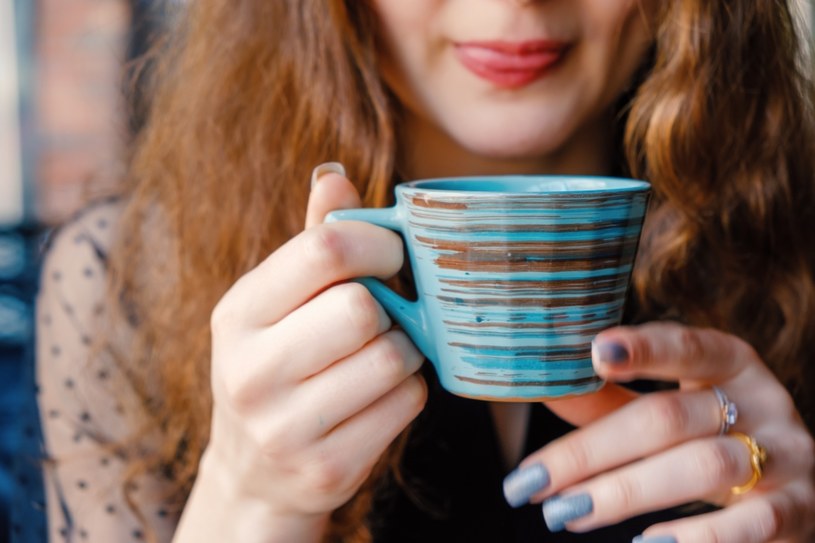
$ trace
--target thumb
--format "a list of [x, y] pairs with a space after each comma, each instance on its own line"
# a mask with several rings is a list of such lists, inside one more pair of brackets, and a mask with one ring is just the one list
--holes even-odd
[[305, 228], [309, 228], [323, 222], [327, 214], [332, 210], [359, 208], [362, 204], [358, 191], [348, 179], [344, 167], [338, 162], [329, 162], [317, 166], [312, 173], [312, 186], [307, 208]]

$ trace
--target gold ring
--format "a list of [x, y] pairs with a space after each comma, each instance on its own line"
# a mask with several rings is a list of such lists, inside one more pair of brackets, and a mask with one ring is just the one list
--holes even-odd
[[741, 495], [746, 493], [756, 486], [763, 475], [763, 471], [768, 455], [766, 450], [763, 446], [759, 445], [753, 437], [739, 432], [731, 432], [728, 435], [738, 439], [748, 447], [750, 454], [750, 460], [752, 471], [751, 479], [741, 486], [735, 486], [731, 488], [732, 495]]

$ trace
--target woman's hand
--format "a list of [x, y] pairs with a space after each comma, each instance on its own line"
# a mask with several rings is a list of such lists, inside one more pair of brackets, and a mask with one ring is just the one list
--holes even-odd
[[[424, 358], [401, 331], [393, 330], [389, 317], [363, 286], [343, 281], [362, 276], [392, 277], [402, 266], [402, 244], [396, 233], [360, 222], [321, 224], [327, 211], [361, 206], [356, 190], [344, 176], [333, 173], [322, 176], [311, 193], [305, 230], [240, 279], [219, 302], [212, 315], [213, 350], [212, 375], [214, 406], [211, 438], [198, 477], [207, 477], [223, 496], [256, 506], [258, 514], [290, 532], [280, 540], [301, 541], [317, 536], [329, 513], [346, 502], [358, 489], [388, 445], [424, 407], [427, 387], [416, 373]], [[257, 532], [251, 540], [265, 540]]]
[[[543, 514], [550, 529], [584, 532], [649, 512], [700, 500], [723, 506], [719, 511], [657, 525], [648, 529], [641, 541], [659, 543], [761, 543], [775, 541], [809, 541], [815, 532], [815, 485], [813, 481], [815, 447], [788, 394], [749, 345], [737, 338], [714, 330], [691, 328], [671, 323], [657, 323], [634, 327], [620, 327], [601, 333], [594, 342], [593, 357], [597, 372], [612, 382], [644, 378], [679, 382], [680, 390], [644, 395], [636, 398], [612, 384], [596, 397], [575, 398], [548, 403], [550, 408], [565, 419], [588, 424], [531, 455], [504, 483], [509, 502], [544, 501]], [[745, 485], [754, 475], [749, 445], [731, 434], [718, 435], [723, 426], [722, 403], [711, 387], [716, 385], [738, 408], [738, 419], [730, 431], [749, 435], [768, 452], [762, 476], [753, 489], [738, 496], [730, 490]], [[585, 405], [590, 415], [580, 412]]]

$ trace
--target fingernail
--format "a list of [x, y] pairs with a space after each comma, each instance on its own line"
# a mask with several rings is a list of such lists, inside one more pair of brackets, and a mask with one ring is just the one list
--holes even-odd
[[555, 496], [544, 501], [542, 508], [544, 519], [548, 528], [552, 532], [562, 531], [565, 527], [566, 523], [576, 520], [590, 514], [593, 510], [593, 502], [591, 496], [587, 493], [563, 497], [559, 496]]
[[311, 189], [313, 189], [321, 176], [330, 173], [335, 173], [346, 177], [346, 172], [344, 166], [338, 162], [326, 162], [315, 167], [312, 173], [311, 180]]
[[506, 501], [514, 508], [516, 508], [526, 504], [533, 495], [547, 487], [550, 482], [550, 478], [548, 470], [542, 464], [538, 463], [525, 467], [519, 468], [511, 472], [504, 478], [503, 485], [503, 490]]
[[629, 352], [625, 346], [615, 341], [601, 341], [594, 340], [592, 344], [593, 357], [603, 363], [613, 365], [621, 365], [628, 361], [629, 357]]
[[677, 543], [677, 540], [672, 536], [648, 536], [640, 535], [635, 537], [632, 541], [632, 543]]

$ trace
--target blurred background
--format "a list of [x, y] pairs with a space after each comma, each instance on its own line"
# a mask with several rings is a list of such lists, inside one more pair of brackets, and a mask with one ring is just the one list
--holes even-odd
[[33, 373], [33, 309], [39, 274], [40, 248], [49, 230], [74, 214], [87, 202], [112, 187], [122, 173], [122, 155], [138, 123], [129, 106], [135, 99], [128, 83], [129, 61], [144, 51], [150, 34], [162, 25], [173, 2], [148, 0], [0, 0], [0, 542], [19, 538], [25, 531], [26, 541], [45, 541], [41, 477], [38, 469], [41, 449]]
[[[144, 51], [150, 35], [169, 20], [175, 0], [0, 0], [0, 543], [12, 540], [26, 531], [27, 541], [45, 541], [41, 480], [38, 465], [41, 450], [33, 373], [33, 308], [39, 273], [40, 248], [48, 230], [78, 211], [84, 203], [113, 186], [123, 171], [121, 158], [140, 120], [131, 106], [139, 97], [128, 89], [129, 61]], [[791, 0], [799, 12], [802, 31], [811, 37], [812, 0]]]

